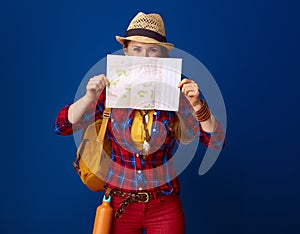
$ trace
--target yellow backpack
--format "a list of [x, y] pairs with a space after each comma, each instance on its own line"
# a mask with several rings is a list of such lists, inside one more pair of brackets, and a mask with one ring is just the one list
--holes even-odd
[[83, 132], [81, 139], [81, 142], [77, 150], [76, 155], [76, 160], [72, 163], [75, 169], [80, 177], [81, 181], [91, 190], [95, 192], [100, 192], [105, 190], [104, 186], [109, 168], [110, 164], [111, 146], [110, 142], [107, 137], [106, 130], [111, 111], [111, 109], [106, 107], [103, 114], [103, 117], [97, 120], [93, 123], [87, 126]]

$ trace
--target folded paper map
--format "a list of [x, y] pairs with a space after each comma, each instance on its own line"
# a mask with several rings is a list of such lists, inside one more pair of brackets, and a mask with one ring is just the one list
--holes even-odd
[[121, 108], [146, 109], [154, 109], [163, 110], [178, 111], [180, 90], [176, 87], [181, 79], [182, 59], [178, 58], [163, 58], [143, 57], [114, 55], [107, 55], [107, 77], [110, 83], [108, 88], [106, 90], [106, 104], [108, 107]]

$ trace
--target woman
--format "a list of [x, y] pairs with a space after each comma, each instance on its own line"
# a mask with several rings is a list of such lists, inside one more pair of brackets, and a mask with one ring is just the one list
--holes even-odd
[[[112, 151], [111, 160], [117, 167], [112, 166], [108, 174], [106, 182], [107, 191], [112, 197], [112, 206], [115, 211], [115, 216], [112, 233], [132, 234], [141, 233], [144, 228], [148, 234], [160, 233], [177, 234], [184, 234], [184, 218], [179, 195], [179, 182], [172, 164], [172, 157], [176, 151], [176, 145], [188, 135], [199, 136], [200, 142], [207, 146], [217, 148], [223, 140], [223, 133], [219, 124], [210, 112], [206, 103], [200, 96], [198, 85], [192, 80], [185, 78], [179, 82], [178, 86], [183, 95], [180, 99], [179, 109], [178, 113], [160, 110], [150, 110], [114, 109], [110, 117], [107, 132], [112, 145]], [[125, 38], [116, 36], [116, 40], [121, 43], [126, 56], [161, 57], [169, 57], [168, 51], [172, 50], [174, 45], [166, 41], [164, 24], [160, 14], [145, 14], [140, 12], [133, 19], [128, 26]], [[61, 135], [68, 135], [84, 127], [92, 121], [101, 117], [104, 109], [105, 97], [105, 88], [110, 84], [105, 75], [101, 74], [90, 79], [86, 87], [86, 92], [84, 96], [72, 104], [64, 107], [59, 114], [55, 123], [55, 132]], [[197, 121], [196, 127], [191, 123]], [[120, 139], [120, 135], [125, 136]]]

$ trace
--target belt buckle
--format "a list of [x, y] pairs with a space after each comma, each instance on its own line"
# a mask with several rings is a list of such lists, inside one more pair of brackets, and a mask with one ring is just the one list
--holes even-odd
[[149, 201], [150, 197], [149, 198], [149, 193], [145, 192], [139, 192], [136, 194], [141, 195], [146, 195], [146, 199], [147, 200], [143, 201], [138, 200], [138, 202], [141, 202], [139, 203], [143, 202], [147, 203]]

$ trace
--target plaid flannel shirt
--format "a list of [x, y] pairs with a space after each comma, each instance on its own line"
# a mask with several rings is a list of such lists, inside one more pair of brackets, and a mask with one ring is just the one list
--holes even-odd
[[[165, 194], [175, 194], [179, 193], [179, 182], [174, 168], [172, 162], [172, 157], [176, 152], [179, 142], [174, 133], [172, 127], [176, 119], [176, 114], [182, 118], [187, 129], [187, 135], [194, 137], [198, 136], [201, 143], [211, 148], [219, 149], [223, 147], [224, 134], [218, 121], [216, 124], [215, 131], [211, 133], [205, 132], [195, 118], [191, 107], [185, 97], [180, 96], [179, 112], [155, 110], [152, 124], [150, 144], [152, 151], [145, 157], [136, 149], [131, 138], [131, 126], [133, 121], [134, 113], [134, 109], [112, 109], [111, 115], [109, 121], [107, 131], [112, 147], [111, 166], [107, 176], [106, 185], [107, 187], [120, 189], [126, 192], [133, 191], [159, 191]], [[55, 133], [65, 136], [73, 133], [85, 127], [97, 119], [101, 117], [104, 110], [105, 95], [105, 91], [103, 91], [94, 110], [87, 111], [79, 122], [72, 124], [68, 121], [68, 110], [70, 105], [64, 106], [59, 113], [55, 122]]]

